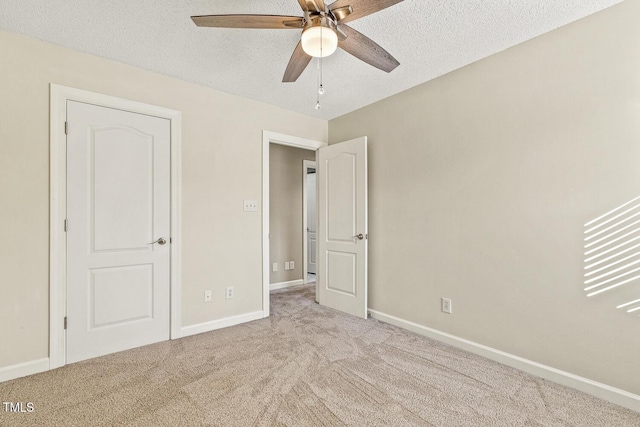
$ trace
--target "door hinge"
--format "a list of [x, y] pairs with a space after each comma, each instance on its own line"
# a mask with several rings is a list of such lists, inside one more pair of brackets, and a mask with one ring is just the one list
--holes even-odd
[[65, 219], [64, 222], [64, 232], [67, 232], [68, 227], [67, 224], [67, 219]]
[[68, 135], [68, 123], [66, 120], [64, 124], [64, 129], [65, 135]]
[[67, 318], [65, 315], [64, 320], [64, 328], [66, 331], [67, 327]]

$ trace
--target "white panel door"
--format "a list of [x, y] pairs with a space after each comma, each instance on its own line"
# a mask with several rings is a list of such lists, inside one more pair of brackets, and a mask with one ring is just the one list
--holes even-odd
[[318, 149], [317, 177], [318, 181], [318, 260], [319, 304], [327, 306], [363, 318], [367, 318], [367, 227], [367, 137], [351, 140]]
[[170, 315], [170, 121], [165, 119], [72, 101], [67, 102], [68, 133], [67, 138], [67, 341], [66, 363], [70, 363], [169, 339]]
[[316, 274], [317, 255], [316, 236], [317, 232], [316, 228], [317, 220], [316, 186], [316, 172], [306, 174], [307, 180], [306, 184], [307, 186], [307, 247], [308, 252], [307, 257], [307, 269], [308, 273]]

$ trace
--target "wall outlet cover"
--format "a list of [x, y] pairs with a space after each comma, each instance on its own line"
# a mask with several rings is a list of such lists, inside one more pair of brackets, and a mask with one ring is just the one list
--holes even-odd
[[246, 212], [256, 212], [257, 210], [258, 202], [254, 200], [244, 200], [243, 210]]
[[442, 312], [449, 313], [447, 314], [452, 314], [452, 303], [451, 299], [447, 298], [442, 298], [441, 301], [441, 306]]

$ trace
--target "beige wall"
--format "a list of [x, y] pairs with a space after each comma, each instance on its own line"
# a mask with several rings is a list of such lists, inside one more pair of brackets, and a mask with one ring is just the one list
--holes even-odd
[[[365, 135], [369, 136], [370, 308], [632, 392], [640, 395], [638, 375], [640, 317], [615, 309], [616, 305], [640, 297], [640, 285], [637, 281], [614, 292], [587, 299], [583, 290], [583, 224], [640, 195], [640, 48], [640, 1], [627, 1], [604, 11], [358, 111], [330, 121], [330, 143]], [[452, 297], [454, 315], [440, 312], [440, 297]]]
[[[582, 224], [640, 194], [640, 31], [635, 18], [640, 15], [640, 1], [627, 1], [595, 15], [329, 123], [331, 142], [369, 135], [370, 174], [370, 308], [639, 394], [640, 386], [635, 374], [640, 357], [639, 318], [614, 309], [618, 302], [640, 296], [637, 282], [616, 292], [587, 299], [582, 289]], [[177, 109], [184, 113], [183, 152], [183, 326], [261, 310], [261, 222], [259, 213], [242, 213], [242, 199], [261, 199], [261, 129], [326, 141], [326, 122], [103, 59], [0, 31], [0, 298], [0, 367], [46, 357], [48, 352], [49, 82]], [[439, 304], [441, 296], [453, 298], [454, 315], [441, 314]], [[205, 289], [214, 290], [214, 302], [205, 305], [201, 298]], [[223, 300], [224, 287], [235, 285], [235, 299]]]
[[[49, 83], [55, 83], [183, 111], [183, 327], [262, 309], [261, 217], [259, 212], [243, 212], [243, 199], [261, 200], [261, 157], [263, 129], [317, 140], [327, 140], [327, 122], [132, 67], [9, 33], [0, 31], [0, 166], [0, 319], [0, 367], [48, 357], [49, 113]], [[224, 287], [235, 286], [235, 299], [224, 300]], [[203, 304], [203, 291], [213, 289], [213, 303]]]
[[[270, 144], [270, 219], [270, 283], [279, 283], [303, 279], [303, 235], [302, 228], [303, 220], [302, 216], [303, 184], [303, 160], [315, 161], [315, 151], [308, 150], [276, 144]], [[284, 271], [284, 261], [294, 261], [294, 270]], [[278, 272], [273, 272], [272, 263], [278, 263]]]

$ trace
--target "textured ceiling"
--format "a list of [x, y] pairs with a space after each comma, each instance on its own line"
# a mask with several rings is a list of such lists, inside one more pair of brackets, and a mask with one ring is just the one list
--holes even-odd
[[615, 4], [622, 0], [408, 0], [372, 15], [353, 21], [349, 25], [371, 38], [397, 58], [401, 65], [388, 75], [340, 50], [322, 61], [325, 92], [321, 99], [323, 109], [315, 110], [318, 68], [314, 59], [296, 83], [281, 83], [283, 74], [301, 32], [297, 30], [262, 30], [197, 28], [189, 17], [193, 15], [246, 13], [262, 14], [302, 15], [297, 0], [194, 0], [190, 1], [158, 0], [1, 0], [0, 5], [0, 28], [224, 91], [325, 119], [332, 119], [417, 85]]

